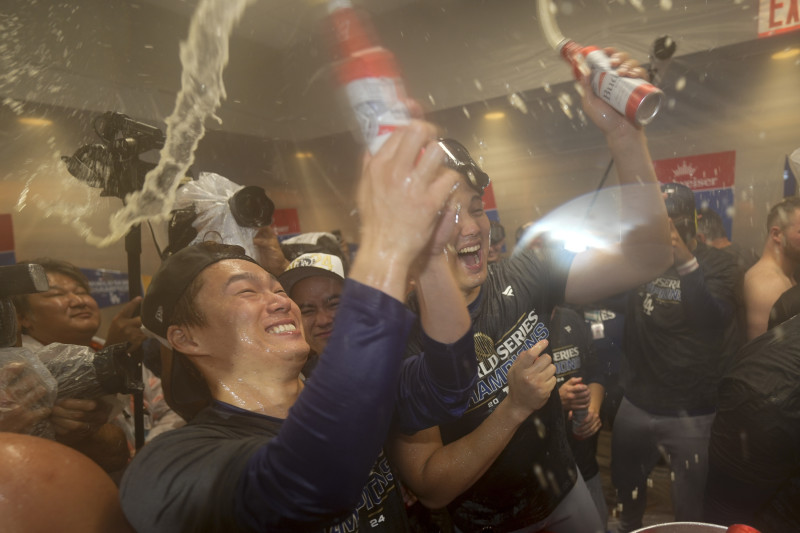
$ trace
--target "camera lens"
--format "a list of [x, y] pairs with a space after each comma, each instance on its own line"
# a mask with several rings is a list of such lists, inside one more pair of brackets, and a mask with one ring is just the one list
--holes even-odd
[[243, 227], [259, 227], [266, 226], [272, 223], [272, 217], [274, 213], [274, 204], [267, 196], [263, 188], [256, 186], [248, 186], [241, 189], [234, 194], [229, 201], [231, 212], [238, 224]]

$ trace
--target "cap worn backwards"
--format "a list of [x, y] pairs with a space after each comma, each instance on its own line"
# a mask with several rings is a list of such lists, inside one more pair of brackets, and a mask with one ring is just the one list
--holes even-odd
[[[227, 260], [243, 260], [258, 264], [255, 260], [246, 255], [242, 247], [211, 242], [205, 242], [184, 248], [167, 258], [154, 276], [142, 303], [142, 321], [144, 329], [158, 337], [162, 344], [169, 346], [166, 340], [168, 328], [171, 324], [177, 302], [195, 279], [204, 269], [220, 261]], [[162, 383], [167, 404], [184, 419], [190, 420], [203, 408], [211, 402], [211, 393], [201, 373], [185, 355], [173, 349], [170, 357], [162, 357]]]

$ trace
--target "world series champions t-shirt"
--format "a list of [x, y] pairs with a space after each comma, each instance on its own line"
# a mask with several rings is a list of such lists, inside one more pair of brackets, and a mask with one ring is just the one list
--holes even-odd
[[[148, 445], [140, 452], [150, 475], [141, 477], [141, 482], [151, 484], [152, 491], [141, 491], [142, 497], [154, 500], [146, 508], [157, 510], [151, 514], [152, 530], [165, 531], [212, 531], [243, 532], [252, 530], [242, 525], [233, 497], [248, 460], [256, 451], [278, 435], [283, 420], [245, 410], [216, 401], [213, 406], [205, 409], [186, 426], [166, 433], [158, 437], [159, 453], [148, 453], [155, 449]], [[404, 501], [394, 475], [382, 451], [370, 472], [355, 508], [350, 513], [330, 521], [326, 526], [308, 527], [302, 530], [326, 533], [404, 533], [409, 531]], [[175, 470], [181, 471], [184, 475], [176, 476]], [[205, 502], [194, 506], [192, 502]]]
[[[574, 254], [563, 251], [525, 250], [509, 259], [490, 266], [487, 279], [482, 286], [478, 298], [468, 306], [472, 317], [479, 376], [466, 412], [460, 419], [440, 426], [442, 438], [445, 445], [473, 432], [491, 413], [508, 394], [507, 373], [519, 354], [541, 340], [549, 337], [549, 318], [555, 305], [563, 301], [568, 271]], [[555, 389], [545, 405], [529, 417], [519, 428], [505, 449], [480, 479], [448, 506], [454, 524], [465, 533], [492, 527], [494, 532], [511, 531], [545, 519], [573, 486], [577, 477], [576, 467], [567, 442], [563, 412], [558, 393]], [[410, 354], [419, 350], [419, 325], [411, 335]]]

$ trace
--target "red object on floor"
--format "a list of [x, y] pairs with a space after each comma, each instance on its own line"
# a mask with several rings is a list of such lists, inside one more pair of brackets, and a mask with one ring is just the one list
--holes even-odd
[[742, 524], [733, 524], [727, 529], [727, 533], [760, 533], [760, 531], [750, 526]]

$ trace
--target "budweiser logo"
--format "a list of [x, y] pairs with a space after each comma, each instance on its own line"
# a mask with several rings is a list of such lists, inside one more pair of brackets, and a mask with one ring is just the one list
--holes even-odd
[[673, 170], [673, 175], [675, 178], [684, 177], [693, 177], [697, 169], [693, 166], [683, 161], [680, 165]]

